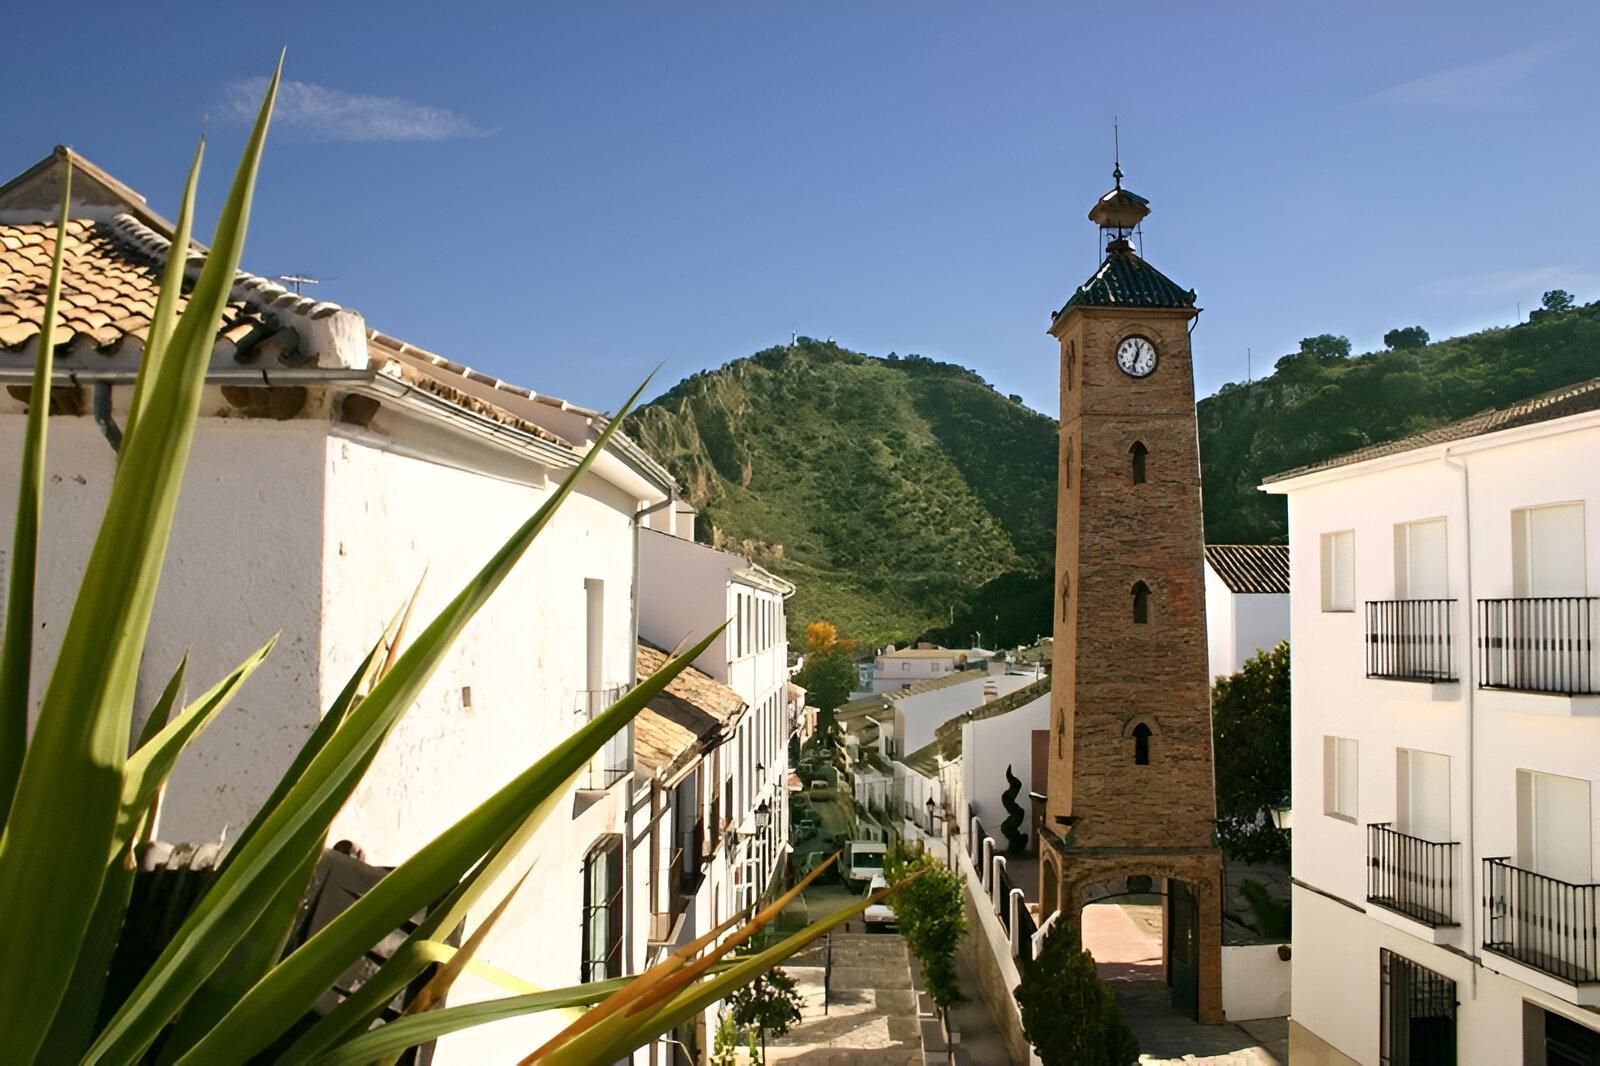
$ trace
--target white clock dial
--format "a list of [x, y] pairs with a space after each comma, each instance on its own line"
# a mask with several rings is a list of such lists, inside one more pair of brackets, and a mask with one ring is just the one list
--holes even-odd
[[1116, 354], [1118, 366], [1127, 374], [1136, 378], [1143, 378], [1153, 372], [1157, 363], [1157, 355], [1154, 347], [1150, 341], [1142, 337], [1135, 336], [1126, 338], [1119, 344]]

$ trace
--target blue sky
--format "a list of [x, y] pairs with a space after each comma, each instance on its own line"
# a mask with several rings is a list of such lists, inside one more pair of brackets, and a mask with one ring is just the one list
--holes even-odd
[[1420, 324], [1437, 337], [1513, 321], [1552, 286], [1600, 298], [1599, 146], [1591, 128], [1600, 93], [1600, 8], [1583, 4], [880, 4], [319, 5], [25, 8], [11, 13], [4, 51], [12, 89], [4, 130], [1, 172], [16, 173], [64, 141], [173, 212], [194, 136], [210, 132], [201, 233], [207, 233], [243, 136], [239, 103], [287, 45], [289, 89], [268, 150], [245, 265], [257, 273], [322, 276], [316, 295], [359, 309], [373, 327], [538, 390], [609, 408], [659, 362], [658, 391], [687, 374], [786, 340], [792, 329], [874, 354], [915, 352], [964, 364], [1053, 415], [1057, 372], [1047, 318], [1097, 265], [1096, 233], [1083, 215], [1109, 183], [1112, 115], [1119, 117], [1126, 183], [1153, 201], [1142, 250], [1157, 267], [1200, 293], [1196, 380], [1202, 394], [1245, 375], [1248, 347], [1258, 376], [1309, 333], [1341, 332], [1366, 351], [1392, 326]]

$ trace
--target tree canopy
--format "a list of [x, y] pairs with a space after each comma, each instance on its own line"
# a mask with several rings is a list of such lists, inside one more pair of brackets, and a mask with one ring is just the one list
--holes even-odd
[[1249, 862], [1289, 862], [1288, 835], [1274, 826], [1270, 810], [1290, 798], [1290, 651], [1287, 641], [1268, 651], [1262, 651], [1247, 661], [1239, 672], [1214, 679], [1212, 697], [1218, 840], [1228, 857]]
[[1410, 326], [1390, 330], [1384, 334], [1383, 339], [1385, 345], [1392, 350], [1409, 350], [1425, 347], [1429, 342], [1429, 333], [1420, 326]]

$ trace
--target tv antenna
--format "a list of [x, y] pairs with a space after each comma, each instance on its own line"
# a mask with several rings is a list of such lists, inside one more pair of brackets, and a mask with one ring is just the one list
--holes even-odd
[[303, 287], [309, 285], [313, 286], [321, 283], [321, 279], [306, 275], [286, 274], [278, 276], [278, 280], [290, 286], [296, 295], [301, 295]]

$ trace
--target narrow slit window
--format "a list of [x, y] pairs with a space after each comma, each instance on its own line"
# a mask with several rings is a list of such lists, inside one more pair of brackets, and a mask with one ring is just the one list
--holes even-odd
[[1073, 441], [1069, 438], [1066, 445], [1063, 472], [1064, 484], [1066, 488], [1071, 489], [1073, 482], [1074, 450]]
[[1068, 350], [1066, 381], [1066, 387], [1067, 391], [1072, 391], [1074, 387], [1074, 380], [1076, 368], [1076, 350], [1075, 341], [1069, 341]]
[[1068, 606], [1070, 595], [1071, 584], [1069, 575], [1063, 575], [1061, 580], [1060, 591], [1060, 617], [1063, 622], [1067, 621], [1068, 617]]
[[1133, 599], [1133, 623], [1138, 624], [1147, 624], [1149, 620], [1149, 609], [1150, 589], [1143, 581], [1139, 581], [1133, 587], [1132, 593]]
[[1131, 471], [1131, 479], [1133, 484], [1142, 484], [1146, 482], [1146, 459], [1149, 449], [1141, 442], [1135, 442], [1130, 449]]
[[1134, 741], [1134, 762], [1138, 765], [1148, 765], [1150, 761], [1150, 741], [1152, 734], [1150, 727], [1142, 722], [1135, 726], [1132, 734]]

